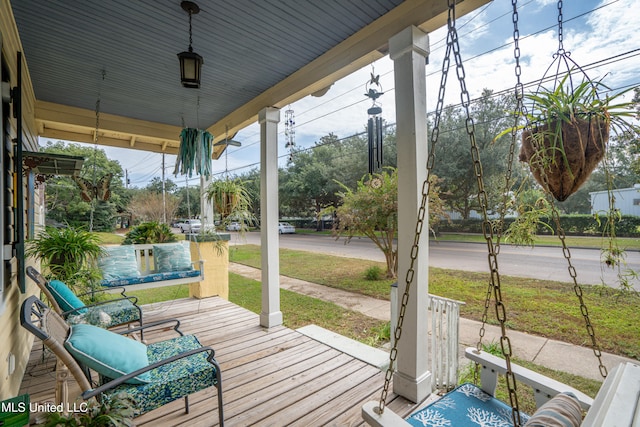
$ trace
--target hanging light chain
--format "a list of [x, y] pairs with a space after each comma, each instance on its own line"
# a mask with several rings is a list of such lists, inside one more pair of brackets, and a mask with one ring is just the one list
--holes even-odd
[[192, 12], [193, 11], [189, 10], [189, 52], [193, 52], [192, 43]]

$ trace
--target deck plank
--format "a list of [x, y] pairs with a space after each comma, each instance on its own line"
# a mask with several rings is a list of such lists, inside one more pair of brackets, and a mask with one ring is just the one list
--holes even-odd
[[[170, 318], [179, 318], [183, 333], [196, 335], [202, 344], [212, 347], [221, 366], [225, 417], [225, 424], [229, 426], [245, 426], [249, 425], [270, 426], [292, 425], [299, 426], [349, 426], [364, 425], [359, 412], [363, 403], [379, 398], [385, 375], [376, 368], [291, 329], [282, 326], [266, 329], [259, 326], [259, 316], [220, 298], [200, 300], [187, 298], [143, 307], [145, 323]], [[185, 415], [183, 399], [176, 401], [136, 418], [135, 424], [142, 427], [171, 427], [179, 425], [206, 427], [218, 425], [216, 389], [212, 387], [189, 396], [190, 413]], [[55, 358], [49, 353], [42, 357], [42, 344], [35, 342], [20, 393], [30, 393], [35, 402], [53, 401], [55, 381]], [[416, 405], [389, 392], [388, 407], [402, 415], [412, 412]], [[175, 332], [168, 326], [145, 334], [145, 341], [154, 342], [175, 336]], [[78, 385], [72, 380], [69, 387], [76, 390]]]

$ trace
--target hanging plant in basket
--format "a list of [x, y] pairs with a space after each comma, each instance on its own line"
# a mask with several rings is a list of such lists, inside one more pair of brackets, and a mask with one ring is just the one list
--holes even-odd
[[243, 181], [239, 179], [222, 179], [211, 182], [205, 190], [206, 197], [214, 204], [215, 211], [221, 215], [223, 223], [228, 216], [235, 216], [243, 218], [246, 217], [251, 207], [251, 197], [247, 190]]
[[[569, 72], [553, 90], [542, 88], [536, 94], [526, 94], [525, 98], [533, 103], [532, 112], [526, 115], [528, 124], [524, 129], [522, 136], [522, 144], [519, 156], [520, 161], [528, 163], [534, 178], [559, 201], [564, 201], [582, 186], [605, 155], [611, 128], [627, 129], [633, 126], [627, 120], [636, 116], [632, 102], [619, 102], [620, 97], [629, 91], [621, 92], [611, 97], [600, 98], [598, 93], [610, 90], [604, 84], [587, 80], [572, 88]], [[511, 132], [513, 128], [503, 131], [499, 136]]]

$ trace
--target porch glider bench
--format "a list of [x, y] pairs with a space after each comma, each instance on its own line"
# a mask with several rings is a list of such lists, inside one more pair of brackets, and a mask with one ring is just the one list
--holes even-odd
[[[512, 364], [512, 370], [518, 382], [532, 386], [538, 410], [530, 417], [521, 413], [525, 426], [572, 425], [586, 427], [613, 427], [617, 426], [640, 427], [640, 365], [634, 363], [626, 362], [615, 367], [607, 377], [594, 399], [571, 387], [522, 367]], [[506, 371], [506, 362], [502, 359], [485, 352], [477, 352], [475, 348], [467, 348], [465, 354], [467, 358], [480, 364], [481, 384], [480, 388], [470, 384], [461, 385], [440, 400], [434, 402], [418, 411], [405, 420], [387, 408], [381, 415], [378, 410], [379, 403], [375, 401], [367, 402], [362, 408], [362, 416], [366, 423], [372, 426], [381, 427], [420, 425], [449, 425], [453, 426], [474, 425], [490, 425], [473, 422], [473, 417], [494, 420], [493, 425], [511, 425], [511, 408], [494, 398], [499, 374], [503, 376]], [[586, 416], [581, 421], [581, 411], [587, 411]], [[428, 424], [435, 419], [442, 424]], [[556, 424], [549, 423], [549, 419], [553, 419]]]
[[103, 276], [101, 286], [109, 288], [114, 287], [133, 286], [137, 289], [142, 289], [173, 285], [199, 282], [204, 280], [203, 260], [192, 262], [191, 258], [190, 245], [188, 241], [171, 243], [140, 244], [104, 247], [105, 255], [99, 259], [98, 264]]

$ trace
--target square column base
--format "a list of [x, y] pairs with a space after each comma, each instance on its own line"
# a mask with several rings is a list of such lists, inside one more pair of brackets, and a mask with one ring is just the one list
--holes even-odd
[[419, 378], [411, 378], [400, 372], [396, 371], [393, 376], [393, 391], [398, 394], [416, 403], [420, 402], [427, 398], [432, 393], [432, 374], [428, 371]]
[[282, 325], [283, 321], [283, 315], [281, 311], [277, 311], [272, 313], [260, 313], [260, 325], [263, 327], [269, 328]]

